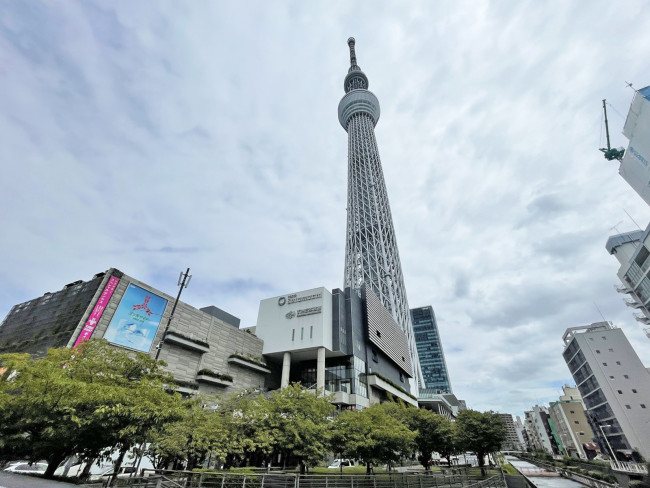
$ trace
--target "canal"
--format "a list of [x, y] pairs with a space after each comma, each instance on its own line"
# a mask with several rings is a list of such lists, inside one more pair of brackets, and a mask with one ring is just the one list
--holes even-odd
[[585, 485], [569, 479], [557, 476], [544, 475], [545, 471], [537, 466], [528, 462], [520, 460], [511, 456], [506, 456], [506, 460], [519, 471], [531, 480], [531, 482], [538, 488], [584, 488]]

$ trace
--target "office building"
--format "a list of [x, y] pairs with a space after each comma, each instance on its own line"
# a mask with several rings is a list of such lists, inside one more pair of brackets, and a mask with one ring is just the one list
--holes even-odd
[[426, 393], [435, 394], [452, 393], [448, 372], [441, 340], [439, 333], [435, 314], [431, 306], [416, 308], [410, 310], [414, 334], [423, 377], [423, 386], [420, 390], [420, 397], [424, 397]]
[[621, 329], [613, 327], [610, 322], [600, 322], [589, 325], [570, 328], [565, 331], [563, 339], [565, 345], [563, 356], [582, 396], [593, 433], [598, 441], [601, 452], [607, 453], [620, 461], [631, 460], [639, 461], [635, 451], [645, 458], [650, 460], [650, 374], [644, 366]]
[[[0, 351], [5, 352], [26, 352], [38, 357], [46, 354], [48, 348], [66, 346], [71, 347], [89, 338], [104, 338], [114, 345], [154, 356], [161, 342], [175, 298], [127, 275], [114, 268], [98, 273], [88, 281], [76, 281], [67, 285], [61, 290], [14, 306], [0, 325]], [[239, 319], [213, 306], [198, 309], [179, 301], [162, 346], [159, 358], [167, 363], [167, 369], [174, 375], [181, 393], [191, 395], [196, 393], [215, 394], [236, 392], [246, 388], [264, 389], [270, 372], [262, 357], [262, 341], [250, 333], [238, 328]]]
[[408, 338], [410, 359], [413, 369], [412, 391], [416, 394], [422, 379], [398, 250], [381, 162], [374, 130], [380, 115], [380, 107], [377, 97], [368, 90], [368, 78], [357, 64], [354, 38], [349, 38], [348, 42], [350, 53], [350, 67], [344, 81], [345, 94], [339, 104], [338, 111], [339, 122], [348, 134], [348, 183], [347, 222], [344, 279], [344, 288], [348, 287], [360, 294], [364, 285], [369, 287], [403, 330]]
[[417, 400], [409, 391], [409, 379], [412, 372], [406, 335], [369, 286], [363, 285], [361, 297], [349, 287], [344, 290], [335, 289], [331, 292], [321, 287], [269, 298], [260, 302], [255, 334], [264, 341], [263, 354], [268, 365], [276, 374], [272, 375], [271, 389], [284, 387], [296, 381], [309, 389], [333, 395], [333, 402], [341, 409], [360, 409], [393, 397], [417, 407]]
[[506, 428], [506, 438], [500, 450], [514, 451], [518, 451], [522, 450], [522, 446], [521, 446], [515, 423], [511, 414], [503, 413], [498, 413], [499, 417], [503, 420]]
[[550, 420], [553, 425], [559, 441], [559, 449], [562, 454], [575, 458], [590, 459], [597, 455], [594, 446], [595, 438], [588, 421], [581, 397], [577, 388], [566, 385], [563, 387], [564, 393], [559, 400], [550, 404], [549, 409]]

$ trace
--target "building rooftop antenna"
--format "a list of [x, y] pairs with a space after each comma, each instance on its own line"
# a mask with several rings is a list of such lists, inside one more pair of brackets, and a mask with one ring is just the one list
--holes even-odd
[[606, 99], [602, 100], [603, 105], [605, 128], [606, 132], [607, 146], [606, 148], [600, 148], [599, 150], [604, 153], [604, 158], [610, 161], [615, 160], [621, 161], [623, 157], [624, 153], [624, 148], [613, 148], [611, 147], [609, 131], [606, 104]]

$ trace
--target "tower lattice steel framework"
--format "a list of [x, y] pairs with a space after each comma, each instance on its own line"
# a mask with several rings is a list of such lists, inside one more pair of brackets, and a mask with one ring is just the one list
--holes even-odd
[[368, 90], [368, 79], [357, 64], [355, 50], [355, 38], [348, 38], [350, 53], [350, 67], [344, 82], [345, 95], [339, 103], [338, 112], [339, 121], [348, 134], [348, 188], [345, 266], [345, 284], [360, 292], [362, 285], [368, 284], [407, 335], [413, 368], [412, 389], [417, 396], [418, 387], [422, 382], [422, 377], [394, 230], [386, 187], [374, 130], [380, 115], [380, 107], [377, 97]]

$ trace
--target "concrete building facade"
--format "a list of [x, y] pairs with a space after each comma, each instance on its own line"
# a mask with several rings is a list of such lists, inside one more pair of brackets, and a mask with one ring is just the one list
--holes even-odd
[[[163, 339], [163, 335], [175, 298], [125, 274], [118, 269], [113, 268], [98, 274], [88, 281], [79, 281], [66, 285], [61, 291], [45, 295], [13, 307], [0, 326], [0, 348], [14, 352], [25, 352], [42, 357], [50, 347], [73, 346], [81, 340], [91, 338], [104, 338], [115, 345], [154, 356]], [[161, 350], [159, 358], [168, 364], [167, 368], [177, 380], [180, 392], [189, 395], [197, 393], [212, 394], [226, 394], [244, 389], [264, 389], [271, 371], [266, 365], [262, 356], [263, 341], [249, 332], [238, 328], [239, 319], [212, 306], [201, 310], [179, 301]]]
[[564, 393], [557, 402], [550, 403], [549, 414], [559, 440], [559, 448], [562, 454], [572, 457], [583, 459], [591, 459], [597, 454], [593, 449], [595, 438], [587, 418], [582, 399], [577, 388], [566, 385], [563, 387]]
[[352, 288], [328, 290], [320, 287], [261, 300], [255, 334], [264, 341], [263, 354], [271, 369], [278, 370], [280, 381], [271, 386], [280, 388], [297, 381], [307, 388], [333, 394], [333, 402], [342, 409], [359, 409], [385, 400], [391, 395], [417, 407], [416, 399], [409, 391], [409, 380], [412, 373], [407, 336], [369, 286], [363, 286], [361, 297]]
[[498, 414], [503, 421], [506, 427], [506, 439], [502, 447], [502, 450], [514, 451], [518, 451], [522, 449], [517, 431], [513, 417], [511, 414], [503, 413]]
[[625, 336], [622, 330], [614, 327], [610, 322], [598, 322], [590, 325], [570, 328], [565, 331], [563, 338], [565, 346], [563, 356], [582, 396], [593, 432], [599, 443], [601, 452], [609, 454], [621, 461], [627, 460], [637, 452], [645, 458], [650, 460], [650, 374], [643, 364]]

